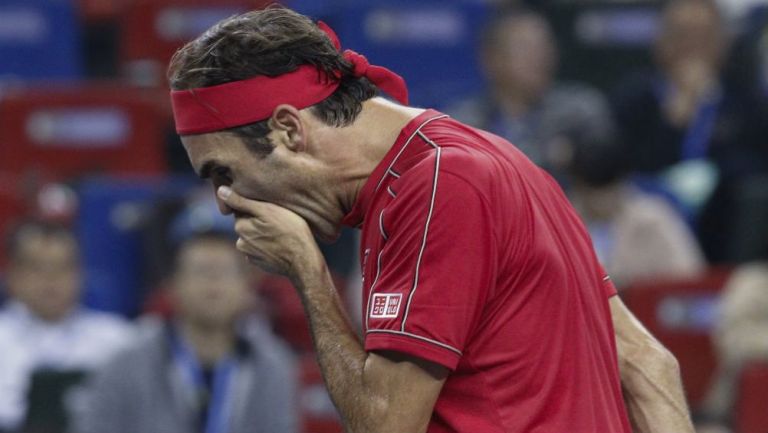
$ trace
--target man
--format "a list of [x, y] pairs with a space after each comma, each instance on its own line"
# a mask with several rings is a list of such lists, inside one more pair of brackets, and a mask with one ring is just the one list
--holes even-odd
[[[412, 108], [375, 97], [377, 86], [405, 105], [408, 95], [401, 77], [351, 51], [339, 52], [339, 42], [329, 27], [285, 9], [273, 8], [226, 19], [178, 51], [169, 71], [176, 124], [195, 171], [215, 184], [222, 212], [234, 214], [239, 248], [255, 264], [290, 277], [303, 301], [325, 382], [349, 432], [630, 432], [620, 387], [626, 388], [630, 416], [639, 431], [692, 431], [674, 359], [628, 313], [599, 267], [585, 231], [554, 182], [509, 143], [493, 135], [462, 125], [435, 111]], [[352, 330], [313, 236], [332, 241], [343, 224], [362, 227], [364, 342]]]
[[557, 44], [549, 24], [544, 17], [533, 11], [519, 7], [494, 16], [483, 31], [479, 51], [479, 60], [489, 85], [488, 94], [456, 103], [448, 112], [458, 120], [501, 136], [511, 142], [535, 163], [559, 178], [565, 174], [563, 165], [568, 154], [560, 136], [575, 131], [589, 130], [598, 139], [604, 139], [611, 134], [614, 127], [607, 99], [598, 91], [582, 83], [562, 82], [555, 80], [559, 61]]
[[[28, 396], [32, 390], [35, 375], [47, 372], [49, 378], [59, 372], [61, 381], [68, 382], [83, 373], [92, 370], [104, 362], [117, 350], [125, 345], [132, 335], [128, 324], [115, 316], [85, 310], [79, 306], [81, 279], [78, 245], [74, 235], [64, 227], [47, 222], [27, 221], [13, 230], [8, 239], [7, 249], [9, 260], [6, 279], [10, 300], [0, 313], [0, 419], [0, 431], [13, 431], [24, 426], [25, 421], [42, 422], [28, 419]], [[63, 411], [63, 401], [49, 401]], [[51, 378], [49, 392], [58, 389]], [[64, 426], [58, 425], [55, 429], [63, 431]], [[58, 410], [51, 405], [47, 410], [54, 411]]]
[[[735, 233], [739, 216], [752, 214], [754, 203], [746, 203], [740, 198], [745, 184], [757, 175], [768, 173], [768, 156], [765, 145], [766, 121], [765, 96], [751, 86], [737, 87], [723, 79], [728, 62], [730, 43], [727, 26], [714, 0], [674, 0], [666, 4], [661, 15], [660, 32], [654, 47], [655, 70], [635, 72], [620, 85], [615, 97], [616, 115], [634, 172], [655, 176], [685, 204], [696, 218], [698, 237], [709, 262], [728, 263], [740, 261], [749, 253], [742, 245], [750, 245]], [[743, 63], [743, 59], [735, 58], [737, 64]], [[697, 179], [692, 189], [690, 179]]]
[[266, 330], [256, 327], [248, 314], [252, 305], [246, 263], [232, 244], [231, 236], [214, 232], [195, 234], [182, 243], [178, 252], [171, 284], [171, 294], [175, 317], [171, 322], [147, 321], [138, 342], [116, 357], [95, 376], [78, 410], [76, 431], [94, 433], [242, 432], [255, 433], [296, 433], [298, 429], [295, 367], [289, 352]]

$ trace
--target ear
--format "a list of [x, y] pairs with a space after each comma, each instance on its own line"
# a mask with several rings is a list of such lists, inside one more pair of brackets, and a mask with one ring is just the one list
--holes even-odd
[[281, 104], [275, 108], [269, 122], [270, 128], [280, 133], [285, 137], [282, 142], [290, 151], [297, 152], [304, 152], [306, 149], [306, 140], [305, 133], [306, 129], [298, 109], [291, 105], [285, 104]]

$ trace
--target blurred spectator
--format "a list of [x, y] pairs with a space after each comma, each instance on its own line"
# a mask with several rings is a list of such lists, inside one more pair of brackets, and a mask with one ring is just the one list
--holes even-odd
[[616, 285], [621, 288], [645, 280], [656, 278], [678, 278], [691, 276], [703, 271], [705, 264], [704, 257], [690, 230], [678, 212], [664, 200], [635, 188], [627, 177], [627, 160], [622, 148], [611, 142], [597, 142], [578, 135], [571, 135], [569, 141], [573, 148], [573, 159], [570, 172], [573, 182], [570, 192], [571, 201], [584, 219], [593, 241], [598, 256]]
[[616, 116], [631, 158], [632, 169], [637, 172], [660, 176], [667, 187], [681, 199], [698, 218], [697, 225], [700, 239], [708, 258], [715, 262], [727, 261], [732, 258], [729, 231], [735, 203], [734, 198], [741, 182], [749, 177], [766, 170], [765, 147], [765, 108], [758, 91], [737, 91], [722, 84], [722, 72], [728, 50], [729, 40], [723, 19], [713, 0], [673, 0], [663, 11], [661, 30], [655, 49], [656, 70], [649, 73], [636, 74], [623, 82], [616, 95]]
[[82, 400], [75, 407], [76, 431], [84, 433], [137, 433], [202, 432], [296, 433], [298, 426], [297, 380], [293, 357], [250, 313], [253, 299], [249, 284], [247, 263], [236, 249], [231, 236], [213, 232], [194, 235], [182, 243], [175, 261], [170, 294], [175, 316], [167, 322], [151, 319], [144, 321], [138, 342], [115, 358], [93, 378]]
[[[0, 313], [0, 409], [0, 431], [64, 431], [65, 427], [54, 412], [63, 412], [63, 388], [74, 384], [83, 373], [96, 367], [127, 342], [131, 335], [129, 326], [119, 318], [107, 314], [88, 311], [78, 306], [81, 286], [81, 272], [78, 246], [72, 232], [60, 226], [41, 222], [28, 222], [21, 225], [10, 234], [7, 247], [8, 256], [7, 285], [9, 300]], [[34, 398], [50, 413], [27, 414], [42, 408], [29, 405], [29, 396], [36, 395], [41, 391], [35, 386], [44, 386], [48, 394]]]
[[576, 130], [585, 127], [597, 134], [605, 136], [611, 133], [613, 127], [607, 102], [600, 92], [583, 84], [555, 82], [558, 63], [558, 52], [552, 31], [546, 19], [534, 11], [523, 9], [513, 9], [494, 18], [482, 36], [480, 51], [480, 61], [490, 87], [486, 96], [461, 102], [446, 111], [458, 119], [472, 125], [495, 133], [509, 140], [537, 164], [555, 173], [563, 158], [562, 151], [558, 138], [564, 131]]
[[720, 317], [714, 336], [714, 340], [718, 354], [719, 370], [716, 375], [704, 406], [704, 418], [711, 424], [727, 425], [732, 421], [730, 417], [736, 397], [736, 387], [743, 367], [753, 361], [768, 361], [768, 296], [768, 262], [746, 264], [735, 271], [724, 289], [720, 305]]
[[731, 22], [738, 25], [749, 13], [754, 8], [760, 6], [765, 5], [765, 0], [717, 0], [717, 3], [723, 11], [725, 16]]

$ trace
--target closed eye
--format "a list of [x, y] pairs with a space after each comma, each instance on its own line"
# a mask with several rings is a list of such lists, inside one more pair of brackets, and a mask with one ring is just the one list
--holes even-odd
[[233, 178], [230, 169], [225, 167], [217, 167], [212, 170], [212, 182], [218, 186], [223, 185], [230, 186], [233, 182]]

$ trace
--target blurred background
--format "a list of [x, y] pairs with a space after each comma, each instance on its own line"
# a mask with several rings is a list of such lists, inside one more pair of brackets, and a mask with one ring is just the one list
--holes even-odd
[[[245, 268], [232, 249], [230, 220], [217, 214], [210, 187], [195, 179], [173, 126], [165, 76], [167, 63], [177, 48], [223, 18], [272, 3], [254, 0], [0, 0], [0, 229], [7, 241], [0, 250], [0, 432], [254, 432], [246, 414], [263, 412], [255, 421], [265, 432], [328, 433], [341, 431], [312, 355], [311, 343], [298, 299], [288, 281]], [[332, 25], [344, 45], [405, 76], [415, 106], [432, 107], [509, 139], [559, 181], [586, 222], [599, 255], [630, 308], [677, 357], [699, 432], [765, 433], [768, 429], [768, 62], [768, 3], [764, 0], [541, 0], [537, 1], [427, 0], [294, 0], [281, 3]], [[356, 234], [350, 231], [323, 250], [356, 321], [360, 307]], [[229, 359], [253, 377], [252, 390], [226, 386]], [[253, 409], [239, 414], [221, 409], [232, 398]]]

